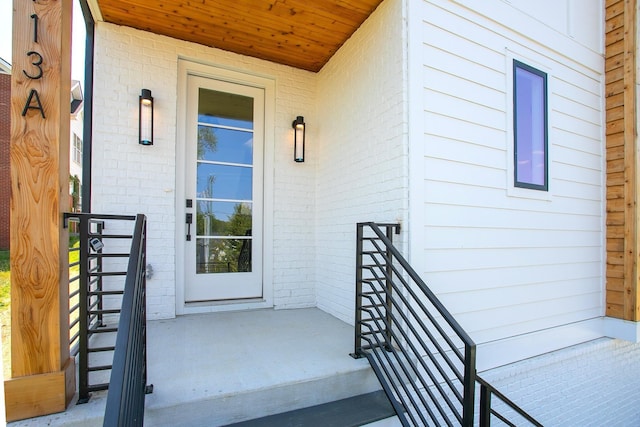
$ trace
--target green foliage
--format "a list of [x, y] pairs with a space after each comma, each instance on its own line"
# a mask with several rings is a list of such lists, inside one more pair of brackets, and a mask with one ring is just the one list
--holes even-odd
[[[70, 250], [69, 253], [69, 264], [77, 263], [79, 260], [80, 254], [79, 250], [74, 251]], [[71, 249], [72, 248], [79, 248], [80, 244], [78, 240], [75, 240], [75, 242], [70, 244]]]
[[6, 272], [10, 271], [9, 251], [0, 251], [0, 272]]
[[79, 212], [80, 208], [80, 202], [79, 204], [80, 196], [80, 178], [76, 175], [72, 176], [70, 175], [69, 179], [71, 184], [70, 186], [72, 190], [71, 194], [72, 200], [72, 204], [71, 208], [73, 212]]
[[[198, 251], [204, 259], [199, 261], [207, 264], [210, 272], [213, 270], [223, 272], [251, 271], [250, 246], [251, 240], [235, 239], [213, 239], [198, 239], [202, 249]], [[250, 236], [252, 227], [252, 214], [250, 205], [239, 203], [234, 206], [234, 211], [227, 221], [217, 219], [212, 212], [198, 213], [197, 224], [198, 235], [240, 236]]]
[[234, 212], [229, 221], [229, 235], [244, 236], [251, 230], [252, 226], [252, 215], [251, 208], [245, 204], [239, 203], [234, 206]]
[[0, 311], [3, 311], [9, 307], [10, 307], [10, 303], [11, 299], [10, 296], [11, 292], [10, 279], [10, 272], [0, 272]]
[[10, 295], [11, 291], [10, 280], [10, 272], [9, 251], [0, 251], [0, 311], [6, 310], [10, 305]]

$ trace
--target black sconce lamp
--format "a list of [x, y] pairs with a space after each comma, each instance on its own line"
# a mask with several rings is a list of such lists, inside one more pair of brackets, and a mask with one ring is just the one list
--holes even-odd
[[139, 99], [139, 144], [146, 145], [153, 145], [153, 98], [149, 89], [142, 89]]
[[304, 162], [305, 148], [305, 125], [303, 116], [297, 116], [297, 118], [293, 121], [292, 126], [294, 129], [294, 160], [297, 162]]

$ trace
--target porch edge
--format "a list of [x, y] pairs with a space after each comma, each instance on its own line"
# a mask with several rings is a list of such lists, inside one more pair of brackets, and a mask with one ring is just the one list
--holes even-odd
[[625, 340], [634, 343], [640, 343], [640, 322], [626, 320], [610, 317], [603, 317], [604, 333], [607, 337]]

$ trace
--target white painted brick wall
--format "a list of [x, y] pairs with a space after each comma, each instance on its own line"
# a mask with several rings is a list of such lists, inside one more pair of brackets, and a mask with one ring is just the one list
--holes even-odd
[[640, 394], [640, 344], [604, 338], [480, 373], [490, 383], [546, 426], [591, 426], [595, 427], [608, 426], [632, 427], [640, 425], [640, 406], [637, 399]]
[[[154, 277], [148, 281], [148, 315], [150, 319], [175, 317], [176, 297], [175, 237], [176, 187], [176, 139], [177, 65], [179, 57], [271, 78], [276, 81], [274, 147], [265, 152], [274, 159], [275, 170], [264, 172], [274, 174], [274, 223], [265, 225], [273, 228], [274, 242], [264, 248], [273, 254], [273, 278], [274, 304], [276, 308], [306, 307], [315, 305], [314, 223], [317, 118], [315, 109], [316, 79], [312, 73], [230, 53], [110, 24], [98, 23], [96, 31], [94, 113], [92, 211], [98, 213], [145, 213], [148, 217], [148, 262], [154, 266]], [[142, 88], [151, 89], [154, 97], [154, 146], [145, 147], [138, 144], [138, 97]], [[306, 162], [302, 164], [293, 163], [291, 122], [298, 115], [303, 115], [308, 125]]]
[[407, 189], [405, 155], [406, 127], [404, 115], [405, 59], [403, 16], [403, 2], [399, 0], [388, 0], [383, 2], [371, 16], [318, 74], [318, 115], [321, 126], [318, 139], [317, 220], [317, 294], [319, 307], [345, 321], [353, 323], [355, 265], [355, 226], [357, 222], [368, 221], [392, 222], [406, 220]]

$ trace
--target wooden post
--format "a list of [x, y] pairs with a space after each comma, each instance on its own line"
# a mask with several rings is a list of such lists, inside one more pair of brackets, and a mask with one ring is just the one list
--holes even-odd
[[637, 116], [636, 106], [637, 98], [636, 52], [637, 46], [636, 40], [637, 20], [637, 0], [624, 0], [624, 40], [623, 44], [624, 96], [624, 124], [625, 164], [624, 168], [625, 184], [625, 228], [624, 232], [625, 268], [624, 303], [623, 319], [638, 322], [640, 319], [639, 315], [638, 296], [639, 289], [638, 284], [639, 277], [638, 260], [640, 247], [638, 193], [640, 189], [639, 182], [638, 155]]
[[640, 208], [637, 203], [640, 196], [640, 177], [638, 148], [637, 111], [636, 99], [638, 94], [637, 57], [637, 0], [608, 0], [605, 5], [605, 30], [606, 129], [607, 185], [606, 202], [607, 216], [606, 299], [606, 316], [636, 322], [640, 321], [640, 270], [637, 265], [640, 260]]
[[13, 0], [13, 55], [11, 97], [11, 140], [10, 151], [11, 173], [11, 236], [10, 240], [11, 268], [11, 356], [12, 378], [5, 381], [5, 400], [8, 421], [64, 411], [75, 392], [75, 365], [69, 355], [68, 336], [68, 261], [65, 249], [68, 245], [68, 235], [62, 224], [62, 213], [67, 206], [69, 182], [70, 64], [72, 0]]

